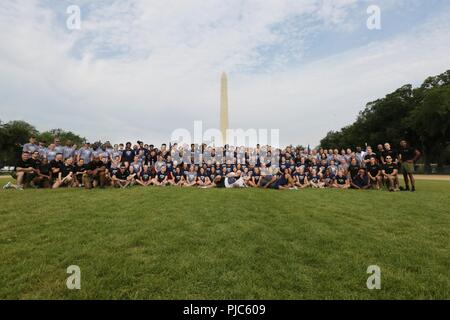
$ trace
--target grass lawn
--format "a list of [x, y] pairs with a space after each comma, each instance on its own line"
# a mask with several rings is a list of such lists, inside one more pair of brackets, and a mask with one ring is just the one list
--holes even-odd
[[[0, 299], [7, 299], [318, 299], [450, 299], [450, 181], [419, 181], [417, 193], [395, 193], [371, 191], [307, 190], [299, 191], [196, 189], [159, 188], [119, 190], [0, 190]], [[66, 286], [66, 267], [77, 264], [81, 269], [81, 290], [68, 290]], [[368, 265], [378, 265], [381, 269], [381, 290], [368, 290], [366, 285]], [[8, 181], [2, 178], [1, 185]]]

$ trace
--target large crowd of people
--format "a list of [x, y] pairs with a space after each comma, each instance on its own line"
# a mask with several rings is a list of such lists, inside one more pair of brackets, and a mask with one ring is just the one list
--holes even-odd
[[[276, 148], [258, 145], [253, 148], [225, 146], [220, 148], [204, 145], [194, 145], [162, 144], [159, 148], [141, 142], [112, 145], [108, 143], [93, 145], [86, 143], [79, 148], [69, 141], [63, 146], [58, 138], [47, 146], [32, 137], [29, 142], [23, 146], [23, 151], [13, 173], [16, 183], [8, 183], [4, 188], [22, 189], [27, 188], [58, 188], [62, 187], [91, 189], [108, 187], [125, 188], [133, 186], [145, 187], [152, 186], [167, 186], [213, 188], [252, 188], [291, 189], [319, 188], [354, 189], [386, 189], [392, 192], [403, 190], [415, 191], [414, 163], [420, 156], [420, 152], [403, 140], [395, 150], [388, 143], [378, 145], [375, 150], [369, 146], [353, 149], [313, 149], [297, 147]], [[399, 175], [404, 175], [405, 187], [400, 186]]]

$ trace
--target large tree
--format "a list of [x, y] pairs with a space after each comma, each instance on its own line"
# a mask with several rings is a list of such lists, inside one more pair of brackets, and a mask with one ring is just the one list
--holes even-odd
[[27, 142], [32, 135], [36, 135], [38, 133], [34, 126], [31, 125], [24, 121], [11, 121], [4, 124], [0, 123], [0, 165], [11, 165], [15, 163], [19, 156], [22, 145]]
[[7, 165], [15, 165], [16, 162], [20, 155], [23, 145], [28, 142], [31, 136], [35, 136], [40, 141], [45, 142], [48, 146], [57, 136], [63, 145], [69, 140], [79, 146], [86, 140], [70, 131], [65, 131], [61, 129], [55, 129], [45, 132], [39, 133], [34, 126], [24, 121], [11, 121], [7, 123], [0, 123], [0, 167]]
[[386, 142], [397, 144], [401, 139], [406, 139], [423, 151], [425, 164], [436, 162], [441, 165], [449, 161], [448, 150], [450, 129], [450, 70], [437, 76], [427, 78], [419, 88], [414, 88], [410, 85], [406, 85], [389, 94], [383, 98], [367, 104], [354, 123], [337, 131], [330, 131], [325, 138], [321, 140], [321, 146], [327, 148], [337, 148], [362, 146], [366, 143], [373, 145]]

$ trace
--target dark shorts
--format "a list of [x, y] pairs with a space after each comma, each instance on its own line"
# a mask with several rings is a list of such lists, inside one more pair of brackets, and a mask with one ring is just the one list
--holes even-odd
[[[28, 183], [32, 181], [33, 179], [37, 177], [37, 174], [35, 173], [25, 173], [24, 176], [23, 181], [24, 183]], [[17, 179], [17, 175], [16, 171], [13, 171], [11, 174], [11, 176], [15, 179]]]
[[285, 178], [283, 174], [278, 180], [273, 183], [270, 188], [275, 189], [279, 189], [279, 188], [284, 186], [288, 184], [287, 180]]

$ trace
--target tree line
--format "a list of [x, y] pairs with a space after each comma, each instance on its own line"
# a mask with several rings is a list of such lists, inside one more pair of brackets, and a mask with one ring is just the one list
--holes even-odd
[[360, 146], [364, 147], [366, 143], [374, 147], [379, 144], [387, 142], [397, 145], [400, 140], [405, 139], [421, 151], [423, 155], [421, 161], [425, 164], [425, 168], [429, 168], [430, 163], [435, 163], [441, 166], [450, 164], [450, 70], [438, 75], [427, 78], [420, 87], [414, 88], [411, 84], [405, 85], [382, 98], [367, 104], [364, 110], [360, 112], [355, 122], [337, 131], [331, 131], [320, 141], [320, 146], [324, 148], [343, 148]]
[[53, 129], [48, 131], [40, 132], [32, 125], [24, 121], [12, 121], [5, 123], [0, 122], [0, 167], [11, 165], [15, 165], [16, 162], [20, 157], [22, 146], [29, 141], [30, 137], [35, 136], [38, 142], [43, 142], [47, 145], [53, 142], [55, 138], [59, 138], [62, 144], [64, 145], [69, 142], [81, 146], [86, 139], [72, 132], [59, 129]]

